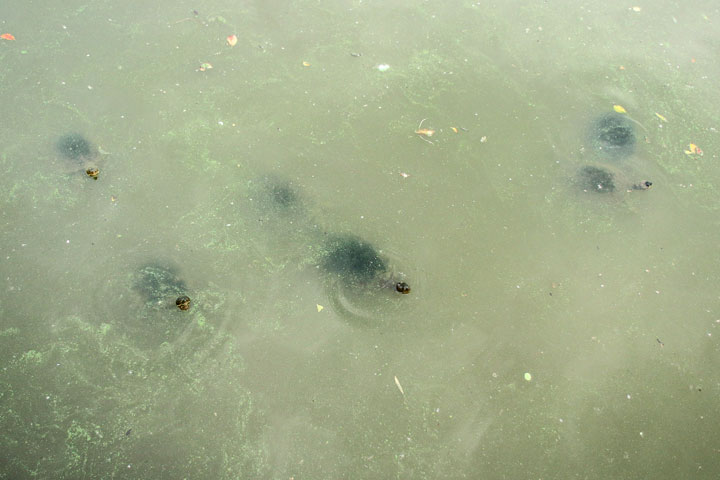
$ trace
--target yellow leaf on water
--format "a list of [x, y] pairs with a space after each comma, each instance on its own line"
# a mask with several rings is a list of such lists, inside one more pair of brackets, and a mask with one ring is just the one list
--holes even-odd
[[688, 144], [688, 150], [684, 150], [685, 155], [694, 155], [703, 156], [704, 153], [700, 147], [693, 143]]
[[324, 308], [325, 307], [319, 304], [316, 304], [317, 310], [319, 312], [323, 310]]
[[662, 115], [656, 112], [655, 114], [658, 118], [664, 122], [665, 122], [669, 121]]
[[618, 104], [612, 106], [615, 112], [620, 113], [627, 113], [627, 111], [620, 105], [616, 105]]

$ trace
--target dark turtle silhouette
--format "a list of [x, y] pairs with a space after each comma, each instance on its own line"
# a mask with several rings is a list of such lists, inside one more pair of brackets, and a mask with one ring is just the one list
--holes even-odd
[[260, 213], [264, 215], [281, 216], [297, 214], [304, 208], [302, 197], [296, 185], [290, 180], [271, 174], [255, 179], [249, 183], [249, 199], [256, 207]]
[[319, 267], [327, 274], [325, 281], [329, 299], [334, 309], [343, 317], [354, 325], [372, 327], [382, 325], [390, 312], [396, 312], [408, 304], [399, 302], [397, 296], [410, 293], [411, 287], [404, 280], [404, 275], [396, 273], [390, 266], [387, 260], [369, 243], [353, 235], [336, 235], [326, 240]]
[[70, 173], [75, 172], [78, 170], [84, 171], [88, 177], [97, 180], [100, 171], [95, 164], [97, 159], [97, 148], [81, 134], [77, 133], [69, 133], [60, 137], [56, 143], [56, 149], [60, 156], [64, 159], [66, 164], [60, 167]]
[[615, 191], [616, 187], [613, 173], [606, 169], [594, 166], [584, 166], [579, 170], [578, 178], [579, 186], [585, 191], [600, 193], [610, 193]]
[[390, 268], [386, 259], [369, 243], [353, 235], [332, 235], [326, 242], [324, 251], [321, 256], [320, 264], [324, 271], [342, 282], [345, 287], [365, 288], [370, 290], [379, 288], [392, 290], [404, 294], [410, 293], [411, 289], [410, 285], [404, 281], [404, 274], [398, 274]]
[[156, 264], [149, 264], [140, 268], [134, 280], [133, 285], [134, 289], [140, 293], [148, 305], [153, 306], [159, 306], [167, 304], [172, 304], [177, 299], [185, 294], [187, 290], [186, 284], [177, 274], [174, 269]]
[[593, 125], [592, 130], [592, 142], [596, 149], [612, 157], [624, 157], [629, 155], [634, 151], [636, 139], [632, 121], [625, 115], [613, 112], [604, 115], [598, 118]]
[[325, 244], [325, 251], [322, 257], [321, 265], [326, 272], [337, 276], [347, 282], [355, 284], [368, 284], [373, 280], [378, 278], [387, 271], [387, 264], [372, 245], [354, 236], [348, 235], [332, 236]]
[[584, 192], [592, 192], [602, 194], [608, 194], [619, 191], [647, 190], [652, 186], [652, 182], [648, 181], [632, 181], [627, 178], [627, 175], [616, 167], [596, 165], [585, 165], [578, 170], [577, 181], [578, 185]]
[[59, 138], [56, 145], [58, 151], [64, 158], [81, 163], [95, 156], [95, 149], [89, 141], [85, 137], [78, 133], [68, 133]]

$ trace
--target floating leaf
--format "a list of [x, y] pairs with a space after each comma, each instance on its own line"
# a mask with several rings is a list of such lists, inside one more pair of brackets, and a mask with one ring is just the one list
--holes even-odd
[[686, 155], [694, 155], [703, 156], [704, 153], [700, 147], [693, 143], [690, 143], [687, 150], [683, 150]]
[[455, 127], [451, 127], [451, 129], [452, 129], [454, 133], [458, 133], [458, 129]]
[[309, 62], [305, 61], [303, 61], [302, 64], [304, 67], [309, 67], [311, 64]]
[[227, 36], [226, 40], [227, 44], [231, 47], [233, 47], [237, 44], [238, 40], [238, 38], [235, 34]]
[[14, 36], [12, 34], [8, 33], [5, 33], [0, 35], [0, 38], [7, 40], [16, 40]]
[[619, 113], [623, 113], [624, 114], [628, 112], [620, 105], [616, 105], [618, 104], [612, 106], [615, 112]]
[[658, 118], [664, 122], [666, 122], [668, 121], [667, 118], [660, 114], [656, 112], [655, 114]]
[[316, 304], [317, 310], [319, 312], [321, 312], [324, 308], [325, 307], [319, 304]]

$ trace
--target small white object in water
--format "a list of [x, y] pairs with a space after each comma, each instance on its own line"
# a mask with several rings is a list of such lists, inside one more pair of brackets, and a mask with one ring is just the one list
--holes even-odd
[[524, 379], [529, 382], [530, 381], [532, 380], [532, 376], [531, 373], [527, 372], [524, 375]]
[[377, 71], [384, 72], [386, 71], [391, 67], [387, 64], [380, 64], [375, 67], [379, 70]]

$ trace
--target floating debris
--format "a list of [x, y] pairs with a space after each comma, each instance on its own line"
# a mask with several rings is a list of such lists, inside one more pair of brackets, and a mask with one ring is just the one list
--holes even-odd
[[431, 137], [435, 134], [435, 130], [434, 129], [422, 128], [422, 124], [428, 119], [424, 118], [420, 122], [417, 128], [414, 133], [415, 133], [420, 136], [420, 138], [427, 142], [431, 144], [433, 144], [433, 142], [424, 137]]
[[435, 131], [436, 130], [430, 129], [419, 129], [415, 131], [416, 134], [423, 135], [428, 137], [432, 137], [434, 135]]
[[394, 380], [396, 385], [403, 397], [405, 396], [403, 388], [400, 383], [397, 377], [398, 376], [394, 376]]
[[685, 155], [692, 155], [703, 156], [704, 153], [700, 147], [693, 143], [688, 144], [688, 149], [684, 150]]

